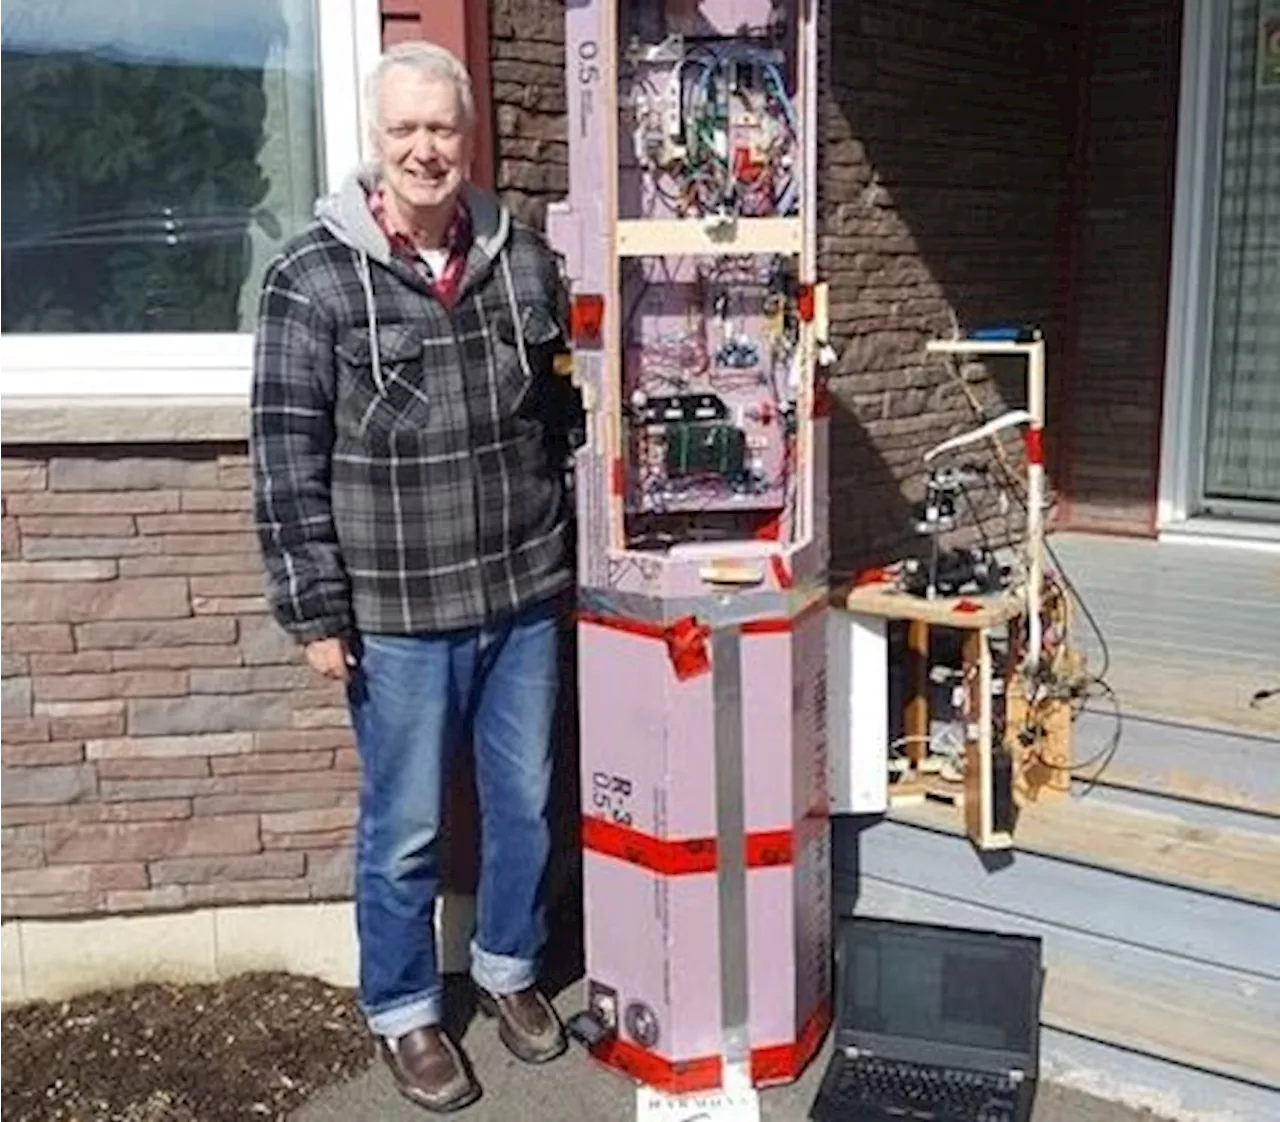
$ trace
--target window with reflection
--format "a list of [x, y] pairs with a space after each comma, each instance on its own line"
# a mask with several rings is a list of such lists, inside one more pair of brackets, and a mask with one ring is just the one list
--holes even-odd
[[0, 122], [0, 249], [3, 265], [0, 323], [5, 333], [235, 333], [252, 331], [261, 272], [280, 244], [308, 222], [321, 185], [320, 94], [315, 0], [7, 0], [0, 19], [4, 113]]

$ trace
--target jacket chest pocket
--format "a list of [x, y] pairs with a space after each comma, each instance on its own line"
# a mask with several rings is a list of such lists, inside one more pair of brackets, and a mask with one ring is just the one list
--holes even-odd
[[425, 385], [424, 346], [420, 329], [399, 325], [379, 326], [375, 337], [367, 328], [351, 329], [336, 348], [349, 398], [355, 408], [357, 429], [360, 434], [375, 430], [386, 433], [405, 428], [425, 428], [431, 417], [431, 400]]
[[508, 414], [536, 412], [538, 387], [550, 374], [553, 357], [563, 346], [562, 332], [551, 309], [542, 302], [518, 304], [519, 321], [514, 321], [510, 310], [504, 308], [496, 317], [494, 330], [496, 361], [504, 411]]

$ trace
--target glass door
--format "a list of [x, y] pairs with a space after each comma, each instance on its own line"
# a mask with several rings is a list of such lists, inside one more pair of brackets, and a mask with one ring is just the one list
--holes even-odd
[[1229, 0], [1217, 197], [1208, 374], [1204, 405], [1200, 508], [1204, 513], [1255, 518], [1280, 518], [1280, 0]]

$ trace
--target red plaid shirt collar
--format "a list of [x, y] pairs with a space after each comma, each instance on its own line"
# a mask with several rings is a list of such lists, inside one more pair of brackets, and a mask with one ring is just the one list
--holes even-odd
[[393, 227], [381, 187], [367, 192], [368, 205], [372, 216], [389, 243], [392, 255], [414, 271], [431, 285], [438, 299], [446, 305], [452, 305], [463, 274], [473, 239], [471, 218], [465, 203], [460, 197], [456, 203], [453, 218], [445, 231], [443, 247], [447, 255], [446, 264], [440, 276], [434, 276], [407, 235]]

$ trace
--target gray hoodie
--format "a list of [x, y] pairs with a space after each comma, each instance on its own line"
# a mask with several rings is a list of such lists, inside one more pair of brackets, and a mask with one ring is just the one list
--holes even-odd
[[552, 374], [552, 360], [563, 345], [564, 299], [556, 261], [540, 234], [512, 218], [492, 194], [468, 186], [464, 197], [472, 219], [473, 241], [454, 303], [446, 308], [419, 271], [395, 256], [366, 204], [371, 169], [362, 169], [316, 207], [318, 221], [286, 246], [264, 277], [255, 349], [252, 443], [255, 521], [269, 576], [269, 601], [278, 620], [301, 641], [356, 631], [397, 634], [447, 631], [490, 623], [556, 594], [571, 583], [570, 519], [561, 474], [565, 382]]
[[[367, 204], [367, 194], [377, 187], [379, 175], [376, 165], [367, 164], [347, 179], [338, 191], [321, 198], [315, 206], [316, 217], [333, 236], [359, 253], [361, 283], [365, 291], [371, 327], [376, 327], [376, 312], [371, 275], [371, 261], [389, 267], [392, 255], [390, 244]], [[505, 250], [511, 224], [510, 214], [492, 194], [466, 183], [461, 195], [470, 215], [473, 241], [487, 260], [499, 262], [514, 322], [518, 322], [509, 257]], [[373, 375], [381, 386], [380, 358], [376, 330], [371, 330]], [[523, 334], [517, 334], [521, 364], [527, 367], [527, 355], [523, 346]]]

